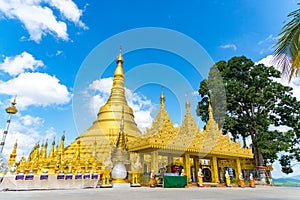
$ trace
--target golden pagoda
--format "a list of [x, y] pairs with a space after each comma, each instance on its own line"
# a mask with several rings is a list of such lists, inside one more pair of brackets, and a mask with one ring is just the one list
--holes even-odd
[[[236, 176], [243, 170], [251, 170], [255, 169], [252, 150], [251, 148], [242, 148], [240, 143], [237, 143], [230, 140], [229, 136], [224, 136], [213, 118], [211, 105], [209, 103], [209, 118], [204, 131], [200, 130], [190, 112], [190, 102], [186, 97], [186, 112], [181, 126], [174, 127], [169, 115], [165, 108], [165, 97], [163, 89], [160, 98], [160, 109], [150, 128], [146, 129], [145, 133], [141, 134], [134, 120], [133, 110], [128, 105], [125, 97], [123, 64], [124, 62], [121, 49], [116, 61], [117, 65], [114, 74], [113, 84], [110, 95], [106, 103], [99, 110], [97, 118], [89, 128], [72, 142], [69, 146], [64, 147], [65, 136], [63, 135], [61, 139], [60, 145], [55, 147], [55, 143], [53, 140], [49, 154], [47, 157], [47, 143], [35, 146], [27, 159], [23, 157], [20, 162], [16, 162], [17, 166], [17, 172], [24, 171], [25, 173], [31, 170], [35, 173], [40, 174], [46, 170], [51, 174], [56, 174], [62, 171], [67, 174], [67, 171], [77, 174], [79, 171], [103, 173], [104, 166], [104, 162], [111, 158], [114, 149], [122, 143], [117, 144], [117, 141], [124, 143], [125, 135], [120, 138], [120, 131], [126, 134], [126, 148], [130, 154], [129, 159], [132, 167], [137, 159], [140, 161], [144, 172], [148, 173], [152, 170], [158, 172], [161, 165], [165, 164], [168, 172], [172, 172], [172, 166], [179, 165], [185, 169], [188, 181], [193, 180], [196, 173], [200, 167], [205, 176], [204, 182], [221, 182], [226, 169], [230, 168], [234, 171]], [[15, 148], [12, 152], [12, 159], [16, 155]], [[11, 160], [10, 166], [12, 166], [15, 160]], [[130, 165], [128, 168], [130, 174]]]
[[111, 155], [112, 149], [116, 144], [118, 137], [122, 114], [122, 110], [124, 110], [124, 131], [127, 135], [126, 136], [129, 142], [136, 139], [136, 138], [140, 137], [141, 133], [136, 124], [134, 120], [134, 116], [132, 108], [128, 105], [125, 97], [124, 78], [123, 64], [124, 60], [122, 55], [122, 51], [120, 48], [120, 53], [116, 60], [117, 65], [114, 74], [113, 84], [110, 95], [106, 103], [100, 108], [98, 113], [97, 118], [94, 122], [91, 127], [78, 137], [71, 145], [66, 148], [65, 153], [65, 157], [72, 157], [74, 154], [76, 144], [79, 139], [82, 145], [80, 149], [81, 153], [86, 156], [90, 156], [94, 154], [93, 156], [100, 162], [104, 163]]

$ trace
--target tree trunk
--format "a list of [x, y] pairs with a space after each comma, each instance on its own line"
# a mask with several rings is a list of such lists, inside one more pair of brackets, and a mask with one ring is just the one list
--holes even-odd
[[264, 164], [264, 161], [263, 156], [259, 149], [258, 150], [258, 146], [257, 148], [255, 144], [256, 140], [256, 135], [255, 130], [253, 130], [250, 126], [249, 131], [251, 137], [252, 143], [252, 147], [254, 155], [254, 158], [256, 163], [256, 167], [261, 166], [265, 165]]
[[246, 137], [243, 137], [243, 148], [246, 148], [247, 147], [246, 142]]
[[254, 152], [254, 156], [256, 164], [256, 167], [260, 166], [264, 166], [264, 161], [263, 156], [259, 149], [256, 147], [252, 147]]

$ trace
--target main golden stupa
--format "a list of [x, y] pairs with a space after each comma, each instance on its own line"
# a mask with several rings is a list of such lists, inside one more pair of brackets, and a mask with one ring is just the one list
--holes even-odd
[[186, 113], [181, 126], [175, 127], [170, 119], [169, 115], [165, 109], [165, 97], [163, 91], [160, 97], [160, 109], [151, 127], [142, 134], [135, 123], [133, 111], [128, 105], [125, 97], [123, 64], [124, 60], [121, 51], [116, 60], [117, 65], [114, 74], [113, 84], [110, 95], [106, 103], [99, 110], [97, 118], [89, 128], [72, 142], [69, 146], [65, 147], [64, 142], [65, 137], [63, 134], [60, 144], [57, 146], [53, 140], [49, 155], [47, 155], [47, 143], [35, 146], [27, 159], [24, 156], [20, 161], [16, 162], [16, 153], [17, 145], [16, 143], [10, 157], [9, 166], [16, 166], [16, 173], [23, 171], [27, 173], [32, 170], [35, 174], [40, 174], [47, 170], [49, 174], [56, 174], [63, 171], [75, 174], [79, 171], [84, 172], [92, 172], [97, 171], [98, 174], [102, 174], [106, 161], [111, 159], [112, 152], [116, 145], [120, 129], [121, 118], [122, 120], [126, 143], [126, 148], [129, 153], [129, 158], [128, 173], [132, 171], [133, 163], [138, 159], [142, 165], [141, 173], [148, 173], [153, 169], [156, 173], [162, 168], [166, 168], [168, 172], [172, 171], [174, 166], [179, 166], [185, 170], [189, 181], [195, 179], [195, 174], [200, 167], [204, 174], [204, 181], [209, 182], [222, 182], [223, 177], [225, 170], [232, 169], [234, 176], [238, 176], [242, 171], [246, 174], [255, 168], [252, 150], [251, 148], [242, 148], [240, 144], [230, 140], [229, 136], [224, 136], [213, 118], [212, 108], [209, 105], [209, 120], [204, 131], [200, 130], [190, 112], [190, 103], [186, 98]]

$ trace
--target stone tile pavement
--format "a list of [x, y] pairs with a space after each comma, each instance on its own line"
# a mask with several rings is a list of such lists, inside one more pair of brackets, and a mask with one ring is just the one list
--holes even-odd
[[132, 200], [141, 199], [145, 200], [168, 199], [174, 200], [179, 199], [208, 199], [213, 200], [226, 199], [235, 200], [252, 199], [250, 200], [258, 199], [262, 199], [266, 200], [270, 199], [274, 200], [275, 199], [300, 199], [300, 187], [281, 187], [259, 186], [255, 188], [198, 188], [194, 187], [188, 188], [150, 188], [146, 187], [134, 188], [103, 188], [89, 189], [67, 190], [46, 190], [24, 191], [0, 191], [0, 200], [12, 200], [16, 199], [20, 200], [24, 200], [28, 199], [33, 200], [83, 200], [104, 199], [102, 200], [117, 199]]

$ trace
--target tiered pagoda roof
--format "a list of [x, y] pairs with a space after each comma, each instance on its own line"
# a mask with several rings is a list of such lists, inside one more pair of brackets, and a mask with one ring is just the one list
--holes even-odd
[[164, 107], [164, 96], [162, 92], [161, 101], [161, 106], [156, 118], [152, 124], [152, 127], [148, 129], [141, 139], [128, 144], [130, 151], [145, 153], [157, 150], [168, 153], [172, 152], [175, 153], [181, 153], [188, 152], [192, 154], [196, 154], [204, 157], [212, 155], [217, 155], [221, 157], [228, 157], [253, 158], [252, 148], [242, 148], [240, 143], [237, 143], [230, 140], [229, 136], [224, 136], [222, 133], [213, 117], [211, 106], [209, 104], [209, 119], [206, 125], [206, 129], [203, 131], [200, 130], [190, 112], [190, 104], [187, 98], [186, 103], [186, 113], [181, 126], [174, 128], [172, 121], [171, 121], [167, 112]]

